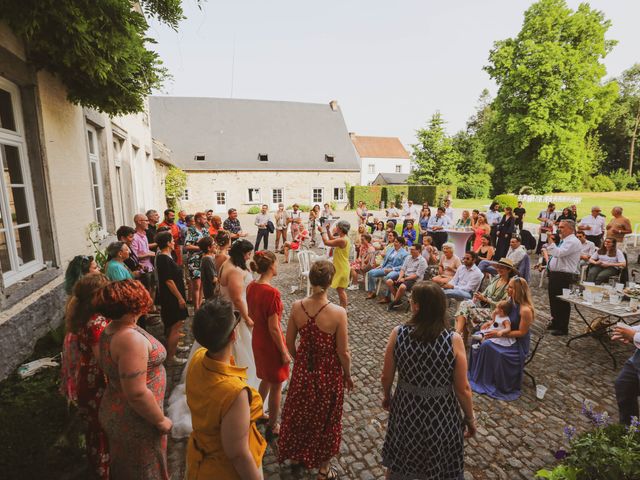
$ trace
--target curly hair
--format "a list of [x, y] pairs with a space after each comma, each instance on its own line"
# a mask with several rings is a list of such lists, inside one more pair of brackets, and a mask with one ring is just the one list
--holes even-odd
[[141, 282], [134, 280], [125, 280], [121, 281], [111, 282], [96, 292], [93, 302], [93, 306], [96, 312], [100, 313], [111, 319], [118, 319], [127, 314], [142, 315], [148, 312], [152, 305], [152, 301], [150, 295]]
[[106, 276], [100, 273], [93, 273], [82, 276], [76, 283], [73, 288], [72, 295], [67, 303], [65, 311], [65, 322], [66, 332], [78, 333], [81, 327], [85, 325], [94, 313], [94, 308], [92, 303], [95, 293], [109, 283], [109, 281]]

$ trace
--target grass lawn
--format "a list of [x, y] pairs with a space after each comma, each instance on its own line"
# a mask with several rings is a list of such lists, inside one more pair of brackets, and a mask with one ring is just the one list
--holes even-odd
[[[578, 197], [582, 197], [582, 202], [577, 205], [579, 219], [590, 213], [591, 206], [596, 205], [600, 206], [607, 217], [607, 220], [611, 218], [611, 209], [615, 206], [621, 206], [624, 210], [623, 215], [629, 218], [633, 228], [636, 223], [640, 223], [640, 191], [624, 191], [620, 192], [585, 192], [559, 193], [551, 195], [562, 195]], [[476, 208], [484, 212], [484, 206], [491, 204], [491, 199], [455, 199], [452, 207], [472, 210]], [[535, 222], [535, 219], [540, 211], [546, 208], [546, 203], [526, 203], [522, 206], [528, 211], [525, 217], [525, 222]], [[556, 210], [561, 212], [564, 207], [569, 205], [562, 205], [556, 202]]]

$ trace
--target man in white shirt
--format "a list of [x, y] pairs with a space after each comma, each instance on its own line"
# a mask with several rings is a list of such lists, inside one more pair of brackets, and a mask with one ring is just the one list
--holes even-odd
[[547, 240], [547, 235], [552, 234], [554, 230], [555, 223], [558, 217], [558, 214], [555, 210], [555, 203], [549, 203], [546, 210], [542, 210], [537, 218], [540, 223], [539, 232], [540, 232], [538, 241], [536, 249], [536, 254], [541, 254], [542, 247]]
[[601, 242], [605, 228], [605, 218], [600, 215], [601, 211], [600, 207], [594, 205], [591, 210], [591, 215], [583, 218], [578, 226], [578, 230], [585, 231], [586, 239], [594, 243], [595, 246], [599, 248], [601, 246]]
[[[580, 268], [584, 265], [586, 265], [593, 254], [597, 250], [593, 242], [587, 240], [586, 236], [584, 231], [577, 231], [575, 235], [581, 243], [580, 262], [579, 266]], [[552, 254], [551, 250], [549, 253]]]
[[390, 208], [386, 209], [387, 221], [393, 222], [394, 226], [398, 223], [397, 222], [401, 215], [400, 211], [395, 203], [391, 203]]
[[410, 290], [416, 282], [422, 280], [427, 268], [427, 263], [421, 254], [422, 248], [421, 244], [416, 243], [411, 246], [410, 251], [410, 255], [406, 257], [402, 266], [397, 280], [389, 279], [386, 282], [389, 292], [393, 299], [388, 308], [390, 310], [399, 305], [404, 295], [405, 291]]
[[561, 239], [557, 247], [553, 249], [552, 256], [548, 264], [548, 294], [552, 320], [548, 327], [553, 335], [567, 335], [571, 308], [571, 304], [558, 298], [563, 289], [568, 289], [575, 280], [580, 260], [582, 245], [575, 235], [575, 222], [571, 220], [562, 220], [557, 228]]
[[493, 202], [490, 206], [488, 211], [486, 212], [486, 216], [487, 222], [490, 227], [491, 245], [495, 247], [497, 242], [496, 236], [497, 234], [497, 227], [503, 215], [499, 211], [500, 207], [499, 203]]
[[257, 252], [259, 248], [260, 243], [264, 238], [264, 250], [268, 249], [269, 230], [268, 226], [268, 222], [272, 222], [270, 214], [268, 212], [268, 206], [265, 204], [261, 206], [261, 211], [257, 214], [255, 219], [254, 224], [258, 227], [257, 236], [254, 248], [254, 252]]
[[632, 417], [640, 417], [640, 412], [638, 401], [640, 394], [640, 325], [631, 327], [615, 326], [612, 339], [626, 344], [633, 343], [636, 348], [634, 354], [625, 363], [620, 373], [615, 382], [615, 386], [616, 398], [619, 410], [619, 420], [621, 424], [630, 425]]
[[414, 204], [412, 200], [408, 200], [406, 204], [404, 205], [402, 213], [404, 217], [403, 224], [403, 229], [405, 228], [408, 220], [413, 220], [415, 223], [419, 218], [419, 211]]
[[[510, 247], [505, 257], [512, 261], [515, 270], [518, 271], [521, 262], [527, 254], [525, 247], [521, 243], [521, 239], [517, 236], [515, 236], [510, 239]], [[495, 262], [487, 260], [481, 260], [478, 266], [482, 273], [488, 273], [492, 275], [496, 275], [497, 271], [495, 268]]]
[[434, 246], [439, 250], [441, 250], [443, 245], [447, 240], [448, 234], [444, 231], [449, 225], [449, 218], [445, 215], [445, 211], [444, 207], [438, 207], [436, 215], [432, 215], [429, 220], [427, 227], [428, 234], [432, 237]]
[[444, 201], [445, 214], [449, 219], [450, 224], [454, 225], [454, 211], [452, 207], [451, 206], [451, 201], [446, 199]]
[[462, 265], [457, 270], [453, 278], [449, 283], [442, 285], [442, 287], [446, 296], [458, 300], [469, 300], [473, 297], [473, 293], [479, 288], [483, 278], [483, 274], [475, 264], [478, 255], [472, 251], [467, 251], [462, 260]]

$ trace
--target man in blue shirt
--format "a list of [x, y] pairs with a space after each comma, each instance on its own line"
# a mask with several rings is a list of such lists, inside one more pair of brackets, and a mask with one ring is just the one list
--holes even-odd
[[367, 272], [368, 292], [367, 299], [374, 299], [376, 296], [376, 282], [377, 278], [384, 277], [385, 282], [390, 279], [396, 280], [400, 274], [400, 270], [408, 253], [404, 248], [405, 243], [405, 239], [396, 235], [393, 245], [387, 248], [383, 263], [380, 268], [373, 269]]

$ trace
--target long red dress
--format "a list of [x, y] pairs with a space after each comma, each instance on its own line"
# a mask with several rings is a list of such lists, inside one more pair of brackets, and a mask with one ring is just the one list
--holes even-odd
[[269, 331], [268, 318], [276, 313], [279, 319], [278, 324], [283, 343], [285, 345], [284, 335], [282, 334], [280, 321], [283, 309], [280, 291], [268, 284], [253, 282], [248, 285], [246, 292], [246, 298], [249, 315], [254, 322], [254, 327], [252, 337], [252, 347], [255, 361], [257, 377], [262, 380], [273, 383], [281, 383], [289, 377], [289, 364], [282, 364], [281, 355]]
[[[117, 365], [110, 355], [110, 345], [113, 335], [103, 331], [100, 341], [100, 363], [107, 377], [107, 388], [103, 397], [99, 414], [100, 421], [109, 439], [111, 478], [121, 480], [168, 480], [167, 457], [167, 436], [161, 434], [159, 430], [138, 414], [129, 404], [122, 389]], [[152, 346], [152, 350], [149, 354], [147, 366], [146, 383], [148, 389], [153, 393], [155, 400], [162, 411], [166, 384], [166, 373], [163, 364], [166, 357], [166, 350], [160, 342], [140, 327], [135, 326], [136, 330], [148, 339]]]
[[299, 330], [300, 342], [296, 352], [293, 373], [283, 410], [279, 441], [278, 461], [282, 463], [287, 459], [303, 464], [306, 468], [316, 468], [338, 454], [341, 440], [344, 391], [343, 372], [337, 353], [335, 334], [329, 334], [320, 330], [314, 321], [323, 307], [312, 318], [301, 305], [308, 318], [307, 323]]
[[109, 453], [107, 437], [99, 421], [99, 409], [106, 385], [104, 374], [93, 353], [92, 347], [98, 345], [103, 330], [110, 322], [102, 316], [96, 314], [90, 318], [86, 325], [79, 330], [77, 334], [69, 332], [65, 337], [63, 356], [64, 360], [63, 364], [62, 393], [71, 401], [77, 404], [79, 414], [84, 424], [88, 460], [96, 477], [105, 480], [109, 480]]

